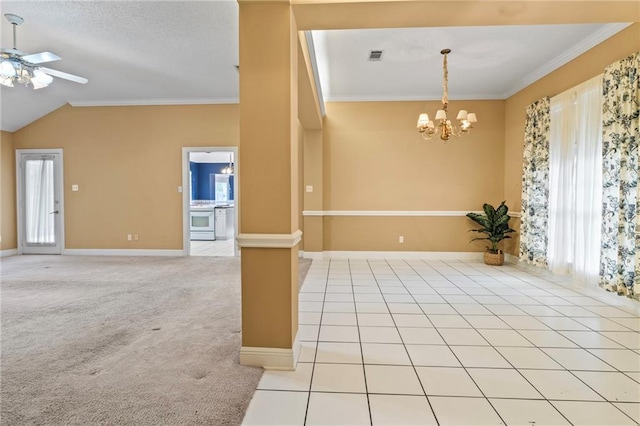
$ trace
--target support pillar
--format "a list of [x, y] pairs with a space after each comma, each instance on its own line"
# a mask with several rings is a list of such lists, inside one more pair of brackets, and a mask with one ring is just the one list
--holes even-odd
[[246, 2], [239, 0], [240, 78], [240, 205], [241, 209], [239, 243], [241, 248], [242, 314], [242, 347], [240, 355], [241, 364], [283, 369], [294, 369], [297, 358], [298, 298], [298, 245], [301, 235], [299, 228], [298, 135], [297, 28], [289, 2]]

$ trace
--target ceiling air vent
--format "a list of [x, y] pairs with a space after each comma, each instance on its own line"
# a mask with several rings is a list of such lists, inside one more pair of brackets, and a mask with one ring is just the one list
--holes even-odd
[[383, 52], [382, 50], [371, 50], [369, 56], [369, 61], [381, 61], [382, 56]]

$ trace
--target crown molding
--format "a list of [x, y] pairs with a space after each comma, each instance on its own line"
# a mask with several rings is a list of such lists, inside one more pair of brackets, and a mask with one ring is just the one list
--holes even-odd
[[[392, 95], [386, 96], [381, 96], [373, 95], [371, 96], [332, 96], [324, 98], [326, 102], [383, 102], [406, 101], [437, 101], [441, 102], [442, 95], [432, 97], [420, 95], [396, 96]], [[504, 100], [501, 97], [494, 94], [482, 94], [464, 95], [457, 94], [454, 97], [450, 96], [448, 101], [461, 101], [484, 100]]]
[[217, 104], [239, 104], [239, 98], [233, 98], [210, 98], [180, 99], [151, 99], [129, 100], [73, 101], [67, 102], [74, 107], [91, 107], [114, 106], [151, 106], [174, 105], [194, 105]]
[[628, 22], [626, 23], [614, 23], [605, 25], [599, 30], [577, 43], [561, 54], [544, 64], [525, 76], [501, 97], [507, 99], [526, 87], [542, 78], [584, 53], [632, 24]]

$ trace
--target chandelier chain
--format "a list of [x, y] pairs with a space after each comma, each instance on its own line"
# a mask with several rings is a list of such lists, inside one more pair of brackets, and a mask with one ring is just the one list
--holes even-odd
[[442, 102], [445, 110], [447, 109], [448, 99], [448, 74], [447, 59], [447, 55], [448, 54], [444, 53], [443, 68], [443, 93]]

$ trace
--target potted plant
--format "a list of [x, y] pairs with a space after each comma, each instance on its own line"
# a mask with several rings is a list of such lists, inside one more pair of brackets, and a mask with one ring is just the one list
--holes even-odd
[[486, 235], [482, 237], [473, 238], [470, 242], [478, 240], [488, 240], [491, 244], [487, 249], [484, 255], [484, 262], [489, 265], [502, 265], [504, 262], [504, 253], [498, 247], [499, 242], [505, 239], [512, 238], [505, 234], [516, 232], [509, 227], [508, 221], [512, 218], [507, 214], [508, 207], [504, 200], [496, 210], [492, 205], [486, 203], [482, 206], [485, 214], [480, 214], [472, 212], [467, 214], [466, 216], [481, 226], [481, 228], [469, 230]]

